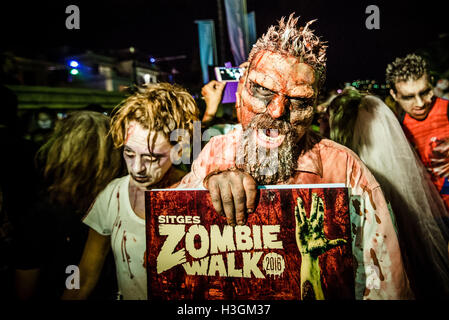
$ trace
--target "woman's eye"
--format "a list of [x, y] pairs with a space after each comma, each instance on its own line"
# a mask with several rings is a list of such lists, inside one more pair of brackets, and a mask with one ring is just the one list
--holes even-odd
[[159, 160], [162, 157], [158, 156], [151, 156], [147, 155], [149, 156], [144, 156], [144, 160], [151, 162], [155, 162]]
[[125, 156], [129, 157], [131, 157], [129, 158], [134, 157], [134, 153], [133, 153], [129, 151], [124, 150], [126, 151], [124, 151]]

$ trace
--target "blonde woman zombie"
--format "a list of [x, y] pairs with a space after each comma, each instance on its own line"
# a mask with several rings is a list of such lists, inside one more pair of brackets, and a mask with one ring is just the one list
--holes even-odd
[[114, 254], [117, 273], [119, 296], [124, 299], [136, 300], [147, 299], [147, 277], [144, 265], [145, 242], [145, 191], [154, 188], [165, 188], [175, 185], [185, 173], [172, 165], [171, 156], [175, 141], [170, 141], [170, 133], [177, 129], [183, 129], [191, 133], [193, 129], [193, 121], [197, 120], [198, 112], [194, 99], [187, 91], [179, 87], [164, 83], [145, 85], [121, 104], [111, 123], [111, 134], [116, 148], [122, 148], [124, 158], [128, 171], [128, 175], [112, 181], [98, 197], [84, 219], [84, 223], [90, 227], [89, 235], [80, 264], [80, 290], [68, 290], [63, 294], [64, 299], [86, 299], [96, 285], [106, 256], [111, 247]]

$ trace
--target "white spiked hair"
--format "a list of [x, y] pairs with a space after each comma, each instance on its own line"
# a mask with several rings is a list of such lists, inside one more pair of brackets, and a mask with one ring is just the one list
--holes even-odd
[[282, 53], [300, 58], [301, 62], [306, 63], [313, 67], [318, 74], [319, 81], [318, 84], [319, 89], [323, 84], [325, 79], [326, 63], [326, 51], [327, 47], [326, 43], [320, 40], [309, 27], [317, 19], [307, 22], [304, 27], [297, 28], [297, 24], [299, 17], [294, 19], [294, 12], [289, 17], [287, 22], [285, 22], [285, 17], [282, 17], [277, 26], [272, 25], [264, 35], [260, 37], [250, 52], [248, 60], [250, 63], [256, 54], [261, 50], [265, 50]]

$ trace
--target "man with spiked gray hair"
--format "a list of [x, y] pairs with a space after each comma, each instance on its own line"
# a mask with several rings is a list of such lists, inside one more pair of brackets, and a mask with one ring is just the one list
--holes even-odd
[[[257, 185], [342, 183], [350, 190], [350, 219], [353, 230], [352, 249], [354, 260], [355, 299], [408, 299], [412, 296], [404, 269], [397, 238], [388, 207], [378, 183], [366, 167], [352, 151], [330, 140], [322, 138], [309, 130], [314, 114], [318, 93], [325, 80], [326, 58], [326, 44], [309, 28], [314, 21], [309, 22], [303, 27], [297, 27], [298, 20], [292, 13], [287, 20], [282, 18], [277, 26], [271, 26], [252, 48], [244, 75], [240, 79], [236, 103], [237, 117], [242, 126], [224, 135], [214, 137], [203, 149], [192, 165], [192, 170], [180, 183], [179, 188], [205, 187], [209, 190], [213, 206], [218, 213], [226, 216], [230, 225], [244, 225], [248, 215], [256, 211]], [[368, 276], [374, 269], [379, 277], [379, 286], [373, 287], [369, 285]], [[319, 299], [324, 297], [314, 292], [308, 298]], [[323, 239], [327, 244], [333, 240]]]

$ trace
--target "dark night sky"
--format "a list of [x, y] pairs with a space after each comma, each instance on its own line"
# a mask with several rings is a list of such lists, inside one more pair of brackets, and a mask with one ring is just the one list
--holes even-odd
[[[195, 79], [200, 79], [197, 25], [193, 22], [198, 19], [215, 19], [217, 29], [217, 0], [153, 0], [139, 1], [133, 0], [123, 1], [73, 1], [37, 2], [33, 4], [24, 4], [17, 1], [9, 4], [2, 4], [0, 15], [0, 33], [3, 48], [12, 49], [24, 56], [38, 57], [41, 52], [66, 45], [83, 51], [87, 49], [99, 52], [133, 46], [156, 57], [186, 54], [185, 69], [197, 74]], [[248, 11], [255, 11], [258, 37], [265, 32], [268, 26], [274, 23], [282, 16], [294, 12], [301, 17], [302, 22], [317, 18], [319, 20], [313, 25], [319, 35], [328, 42], [328, 81], [331, 86], [337, 82], [348, 81], [358, 78], [383, 80], [385, 67], [393, 58], [429, 46], [431, 42], [437, 40], [440, 34], [449, 33], [448, 13], [441, 6], [441, 2], [423, 1], [419, 3], [407, 1], [339, 1], [305, 0], [288, 1], [284, 0], [265, 1], [247, 0]], [[70, 4], [78, 4], [81, 14], [81, 30], [66, 30], [65, 25], [65, 7]], [[380, 7], [380, 30], [368, 30], [365, 26], [365, 8], [372, 3]], [[226, 60], [233, 60], [228, 47]]]

